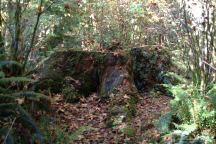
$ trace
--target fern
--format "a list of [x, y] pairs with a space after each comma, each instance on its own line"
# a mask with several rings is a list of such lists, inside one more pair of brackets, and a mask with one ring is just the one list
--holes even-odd
[[176, 85], [182, 83], [186, 83], [187, 81], [185, 78], [173, 72], [165, 72], [167, 73], [161, 72], [159, 76], [160, 77], [159, 80], [160, 78], [163, 82], [163, 83], [167, 84], [171, 84]]
[[69, 136], [70, 142], [72, 142], [78, 139], [79, 136], [85, 132], [91, 130], [95, 130], [91, 127], [87, 126], [83, 126], [79, 128], [77, 129], [79, 130], [77, 130]]
[[[167, 118], [166, 115], [161, 117], [160, 119], [159, 128], [163, 131], [167, 132], [167, 133], [171, 132], [171, 136], [177, 130], [180, 132], [178, 136], [178, 143], [185, 143], [185, 139], [189, 136], [191, 135], [195, 135], [195, 139], [201, 135], [203, 131], [207, 129], [211, 131], [215, 131], [216, 119], [216, 109], [215, 111], [216, 105], [216, 87], [214, 84], [205, 96], [200, 90], [193, 86], [178, 85], [174, 86], [170, 85], [163, 85], [173, 94], [174, 98], [171, 102], [171, 114], [177, 116], [180, 121], [176, 124], [175, 124], [175, 128], [174, 132], [173, 129], [168, 129], [169, 123], [174, 123], [169, 121], [170, 119]], [[208, 135], [207, 137], [204, 138], [208, 138], [212, 136]], [[202, 139], [206, 142], [207, 140]]]
[[[28, 107], [29, 104], [32, 105], [32, 103], [40, 108], [44, 105], [46, 106], [46, 111], [48, 106], [47, 104], [50, 100], [48, 97], [42, 94], [31, 91], [28, 91], [26, 87], [24, 86], [35, 81], [29, 78], [25, 77], [10, 77], [11, 73], [7, 74], [4, 73], [8, 70], [14, 74], [18, 74], [16, 71], [17, 68], [22, 68], [22, 65], [14, 61], [1, 61], [0, 64], [0, 121], [4, 124], [7, 124], [7, 120], [12, 118], [16, 118], [15, 124], [19, 123], [27, 129], [34, 133], [37, 139], [41, 143], [43, 143], [43, 137], [41, 133], [33, 119], [30, 115], [23, 107]], [[16, 129], [14, 127], [13, 129], [9, 134], [6, 139], [6, 143], [14, 143], [12, 139], [17, 133]], [[7, 127], [6, 125], [3, 126], [5, 127], [1, 126], [0, 131], [0, 137], [4, 137], [8, 132]], [[25, 87], [25, 91], [20, 91], [20, 89], [24, 89]], [[19, 100], [23, 100], [21, 104]], [[35, 108], [35, 106], [33, 110], [37, 110]], [[4, 72], [4, 67], [6, 69]], [[34, 140], [34, 138], [31, 139]]]
[[3, 94], [7, 93], [11, 93], [15, 91], [10, 89], [4, 88], [0, 86], [0, 93], [5, 93]]
[[0, 71], [0, 78], [4, 78], [5, 76], [4, 72]]
[[[18, 98], [25, 98], [27, 100], [31, 101], [31, 105], [31, 106], [29, 105], [27, 106], [30, 106], [31, 110], [35, 110], [33, 111], [40, 110], [48, 110], [49, 108], [50, 101], [51, 101], [49, 97], [40, 93], [38, 93], [31, 91], [24, 91], [26, 92], [22, 92], [11, 94], [11, 95]], [[33, 104], [34, 102], [34, 105], [32, 105]]]
[[44, 100], [50, 101], [49, 100], [51, 99], [47, 98], [49, 97], [40, 93], [38, 93], [31, 91], [25, 91], [23, 92], [18, 92], [10, 95], [17, 97], [22, 97], [36, 101], [39, 101], [43, 99]]
[[[49, 109], [48, 108], [48, 106], [46, 105], [48, 102], [49, 104], [50, 98], [47, 97], [47, 96], [40, 93], [36, 93], [32, 91], [23, 91], [25, 92], [20, 92], [9, 94], [0, 94], [0, 103], [16, 102], [20, 99], [23, 98], [28, 99], [26, 100], [30, 100], [38, 105], [42, 102], [44, 103], [44, 107], [43, 105], [41, 108]], [[45, 103], [43, 102], [46, 102], [46, 104]]]
[[0, 104], [4, 103], [8, 103], [15, 102], [17, 98], [17, 97], [12, 96], [8, 95], [4, 94], [6, 95], [2, 94], [0, 94]]
[[34, 130], [35, 133], [37, 137], [40, 141], [41, 142], [43, 142], [43, 138], [42, 134], [34, 121], [30, 115], [19, 105], [18, 104], [18, 109], [20, 117], [18, 118], [21, 118], [17, 120], [20, 120], [22, 124], [31, 129]]
[[3, 103], [5, 104], [0, 104], [0, 116], [4, 115], [5, 116], [7, 115], [11, 117], [15, 117], [17, 118], [16, 122], [20, 122], [21, 123], [26, 127], [34, 131], [37, 136], [37, 137], [42, 143], [43, 139], [42, 135], [40, 131], [37, 127], [34, 121], [31, 117], [19, 104], [13, 103]]
[[4, 72], [5, 72], [6, 77], [15, 76], [21, 75], [23, 70], [22, 65], [19, 63], [15, 61], [0, 61], [0, 70]]
[[[4, 138], [4, 140], [6, 144], [14, 144], [13, 136], [11, 135], [11, 132], [9, 132], [9, 129], [6, 128], [2, 128], [0, 129], [0, 136], [2, 136], [2, 138]], [[6, 137], [7, 136], [7, 138]], [[8, 132], [9, 132], [9, 133]], [[6, 139], [5, 138], [6, 138]], [[1, 140], [1, 139], [0, 139]]]
[[178, 82], [185, 83], [187, 80], [183, 77], [173, 72], [168, 72], [164, 75], [166, 76], [177, 80]]
[[21, 68], [23, 66], [21, 64], [15, 61], [0, 61], [0, 68], [1, 68], [8, 65], [15, 65]]
[[216, 84], [214, 84], [212, 88], [207, 92], [207, 95], [210, 99], [210, 101], [212, 105], [214, 108], [215, 110], [216, 108]]
[[21, 84], [21, 82], [25, 83], [30, 82], [35, 82], [35, 81], [29, 78], [23, 77], [10, 77], [8, 78], [1, 78], [0, 80], [0, 84], [5, 85], [3, 84], [7, 84], [13, 82], [20, 82]]
[[160, 131], [164, 133], [168, 133], [170, 130], [170, 125], [172, 122], [172, 113], [170, 112], [167, 113], [161, 116], [157, 125], [157, 126], [160, 130]]

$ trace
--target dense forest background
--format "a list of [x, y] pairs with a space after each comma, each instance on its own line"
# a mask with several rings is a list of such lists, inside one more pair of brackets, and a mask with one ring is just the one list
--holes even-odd
[[[216, 37], [215, 0], [106, 0], [0, 0], [0, 139], [0, 143], [8, 144], [13, 143], [151, 143], [216, 143], [216, 49], [215, 45]], [[91, 111], [95, 113], [90, 115]]]

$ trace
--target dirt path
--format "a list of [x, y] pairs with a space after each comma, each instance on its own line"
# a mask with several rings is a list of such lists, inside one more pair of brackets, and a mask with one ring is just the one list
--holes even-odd
[[[55, 101], [53, 105], [53, 116], [59, 119], [61, 123], [67, 125], [68, 132], [73, 132], [82, 126], [89, 126], [94, 129], [92, 129], [79, 136], [79, 139], [74, 143], [95, 143], [93, 144], [101, 143], [109, 144], [120, 143], [125, 143], [126, 137], [115, 129], [106, 127], [105, 120], [107, 115], [108, 107], [108, 103], [102, 103], [95, 94], [87, 98], [83, 98], [80, 102], [72, 104], [73, 103], [67, 103], [62, 100], [61, 96], [55, 96]], [[133, 121], [133, 126], [137, 131], [136, 138], [138, 142], [144, 144], [150, 142], [151, 139], [157, 140], [160, 136], [157, 130], [154, 126], [154, 120], [158, 118], [162, 113], [168, 110], [169, 97], [164, 96], [156, 97], [144, 96], [138, 101], [137, 107], [137, 112], [136, 116]]]

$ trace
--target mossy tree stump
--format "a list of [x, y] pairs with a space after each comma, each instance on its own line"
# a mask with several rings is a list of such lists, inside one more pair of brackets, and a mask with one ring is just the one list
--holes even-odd
[[148, 50], [141, 48], [137, 48], [122, 53], [104, 52], [94, 52], [71, 50], [65, 50], [57, 51], [53, 54], [49, 58], [40, 69], [40, 78], [35, 87], [37, 89], [49, 89], [53, 92], [62, 92], [66, 95], [69, 94], [69, 98], [74, 98], [70, 101], [74, 102], [78, 100], [80, 95], [88, 96], [92, 93], [97, 92], [101, 99], [105, 102], [108, 97], [110, 107], [108, 111], [108, 115], [106, 121], [107, 126], [112, 127], [119, 127], [123, 128], [122, 132], [129, 137], [133, 137], [134, 131], [131, 126], [132, 117], [136, 114], [136, 103], [138, 99], [138, 92], [137, 88], [140, 90], [146, 89], [147, 86], [153, 87], [156, 83], [162, 83], [161, 79], [159, 78], [162, 70], [164, 72], [168, 70], [170, 62], [167, 53], [163, 53], [160, 51], [155, 51], [154, 49]]
[[[134, 87], [141, 91], [145, 91], [154, 87], [155, 84], [163, 83], [163, 78], [162, 74], [169, 70], [170, 64], [170, 56], [166, 49], [158, 50], [156, 46], [151, 48], [134, 48], [130, 50], [119, 53], [107, 52], [93, 52], [73, 50], [65, 50], [57, 51], [53, 54], [50, 57], [43, 65], [40, 70], [40, 79], [37, 84], [36, 89], [45, 89], [50, 88], [51, 92], [62, 92], [63, 86], [68, 83], [72, 84], [77, 91], [82, 95], [86, 95], [87, 96], [94, 92], [98, 92], [101, 97], [108, 97], [112, 92], [114, 88], [116, 88], [127, 81], [130, 85], [129, 86], [125, 85], [129, 91], [134, 91]], [[65, 79], [70, 79], [70, 82], [65, 82]]]
[[[50, 87], [51, 91], [56, 92], [62, 92], [63, 86], [69, 83], [73, 85], [81, 95], [87, 96], [94, 92], [98, 92], [99, 96], [103, 98], [108, 98], [112, 91], [120, 86], [124, 85], [125, 89], [132, 91], [137, 90], [133, 82], [133, 77], [130, 56], [128, 53], [118, 54], [112, 53], [92, 52], [82, 51], [66, 50], [64, 51], [58, 51], [53, 54], [44, 64], [41, 70], [39, 84], [37, 86], [42, 89], [45, 88]], [[65, 79], [70, 79], [70, 82], [66, 81]], [[46, 83], [46, 86], [42, 85]]]

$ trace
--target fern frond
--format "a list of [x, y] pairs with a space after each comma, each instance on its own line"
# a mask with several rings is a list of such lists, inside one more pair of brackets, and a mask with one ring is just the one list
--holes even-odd
[[51, 101], [49, 97], [40, 93], [38, 93], [31, 91], [24, 91], [26, 92], [21, 92], [12, 94], [12, 96], [21, 98], [25, 98], [26, 100], [30, 100], [32, 102], [37, 104], [35, 105], [34, 106], [35, 111], [37, 109], [44, 110], [48, 110], [49, 108], [50, 101]]
[[5, 110], [6, 109], [13, 109], [17, 108], [17, 104], [15, 103], [2, 103], [4, 104], [0, 104], [0, 112]]
[[167, 113], [161, 116], [159, 120], [158, 125], [157, 125], [160, 130], [165, 133], [168, 133], [170, 129], [170, 125], [172, 121], [172, 113], [170, 112], [168, 113]]
[[0, 72], [0, 78], [4, 78], [5, 77], [5, 73], [1, 71]]
[[[15, 103], [20, 100], [19, 99], [25, 98], [25, 100], [29, 100], [27, 101], [23, 101], [24, 103], [22, 104], [27, 104], [28, 107], [29, 101], [31, 101], [29, 102], [35, 103], [34, 107], [35, 111], [36, 109], [43, 110], [48, 110], [49, 108], [50, 101], [51, 101], [49, 97], [40, 93], [36, 93], [32, 91], [25, 91], [23, 92], [19, 92], [8, 94], [0, 94], [0, 104], [9, 103], [13, 103], [11, 102]], [[25, 103], [26, 102], [28, 103]]]
[[83, 126], [79, 128], [74, 132], [74, 133], [69, 136], [70, 141], [72, 142], [77, 139], [78, 139], [80, 135], [87, 131], [94, 130], [94, 128], [87, 126]]
[[0, 104], [0, 119], [4, 118], [5, 117], [12, 116], [16, 115], [17, 108], [17, 104], [15, 103], [4, 103]]
[[35, 82], [35, 80], [29, 78], [23, 77], [10, 77], [8, 78], [1, 78], [0, 80], [0, 84], [5, 85], [3, 84], [7, 84], [13, 82], [21, 82], [26, 83], [31, 82]]
[[170, 77], [170, 78], [174, 79], [180, 83], [186, 83], [187, 80], [183, 77], [173, 72], [167, 72], [164, 76]]
[[44, 100], [50, 101], [49, 100], [51, 99], [49, 97], [40, 93], [38, 93], [31, 91], [23, 91], [25, 92], [20, 92], [11, 94], [12, 96], [17, 97], [24, 97], [28, 99], [38, 101], [43, 99]]
[[4, 103], [8, 103], [15, 102], [17, 98], [18, 97], [15, 97], [13, 96], [0, 94], [0, 104]]
[[197, 124], [194, 123], [190, 124], [185, 123], [183, 124], [178, 125], [176, 124], [175, 126], [176, 128], [183, 131], [188, 134], [188, 135], [197, 130], [198, 127]]
[[13, 90], [9, 90], [0, 86], [0, 93], [4, 93], [5, 94], [13, 92], [11, 91]]
[[0, 68], [1, 68], [7, 65], [15, 65], [21, 68], [23, 66], [21, 64], [16, 61], [0, 61]]
[[212, 87], [207, 93], [208, 96], [215, 96], [216, 94], [216, 85], [215, 83]]
[[19, 104], [13, 103], [5, 103], [7, 104], [3, 103], [5, 104], [0, 104], [0, 116], [3, 112], [7, 111], [11, 112], [10, 115], [10, 116], [13, 115], [17, 117], [17, 122], [19, 122], [24, 126], [34, 131], [38, 139], [42, 142], [43, 142], [43, 138], [41, 133], [36, 124], [32, 118]]
[[43, 142], [43, 138], [42, 134], [34, 121], [30, 115], [19, 105], [18, 106], [19, 115], [18, 120], [19, 121], [25, 126], [28, 128], [32, 129], [35, 133], [38, 139], [38, 141], [39, 139], [42, 144]]
[[0, 138], [1, 136], [4, 140], [7, 134], [7, 139], [5, 141], [6, 144], [14, 144], [14, 141], [12, 136], [11, 133], [8, 133], [9, 129], [5, 128], [1, 128], [0, 131]]
[[184, 90], [182, 85], [178, 85], [174, 86], [169, 84], [163, 84], [161, 85], [165, 87], [163, 88], [165, 88], [173, 94], [173, 95], [176, 99], [177, 100], [183, 99], [187, 97], [188, 95], [186, 91]]
[[210, 99], [210, 101], [214, 108], [216, 109], [216, 84], [214, 84], [212, 88], [207, 92], [207, 95]]

